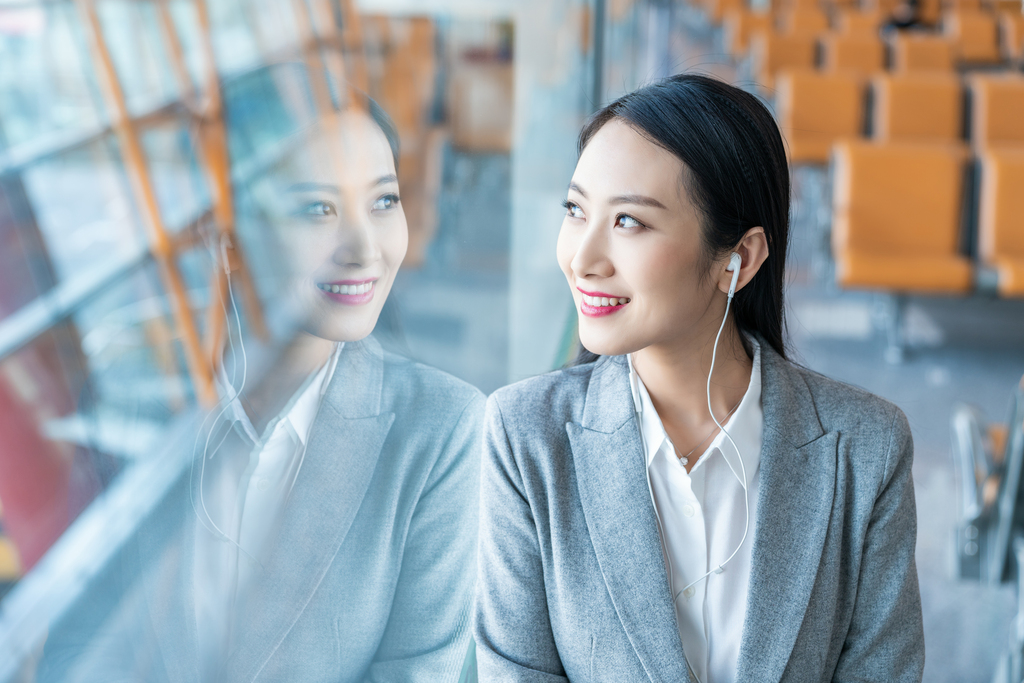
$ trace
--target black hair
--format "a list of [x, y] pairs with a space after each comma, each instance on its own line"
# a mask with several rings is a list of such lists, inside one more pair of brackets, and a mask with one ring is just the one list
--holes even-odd
[[386, 137], [392, 152], [396, 173], [399, 167], [400, 151], [400, 136], [395, 125], [390, 117], [384, 109], [373, 99], [367, 95], [353, 90], [362, 101], [372, 119], [378, 126]]
[[[614, 119], [622, 120], [642, 135], [679, 158], [684, 165], [682, 181], [701, 218], [705, 267], [709, 271], [712, 261], [735, 248], [748, 229], [760, 225], [764, 230], [770, 254], [752, 280], [735, 294], [731, 308], [739, 331], [758, 335], [784, 358], [784, 274], [789, 228], [790, 178], [785, 150], [779, 129], [767, 107], [754, 95], [710, 77], [694, 74], [678, 74], [655, 82], [623, 96], [596, 112], [585, 124], [578, 139], [579, 154], [604, 125]], [[590, 358], [581, 353], [580, 361], [585, 362]]]

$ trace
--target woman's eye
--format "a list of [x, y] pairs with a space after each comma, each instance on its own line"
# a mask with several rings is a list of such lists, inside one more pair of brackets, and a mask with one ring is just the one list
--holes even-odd
[[398, 195], [392, 193], [383, 196], [377, 199], [373, 205], [371, 210], [378, 211], [382, 211], [392, 209], [398, 206], [400, 202]]
[[646, 227], [640, 222], [628, 215], [625, 214], [617, 216], [615, 226], [629, 230], [634, 230]]
[[566, 201], [562, 205], [566, 208], [567, 216], [577, 219], [581, 219], [585, 218], [584, 214], [581, 208], [576, 204], [572, 202]]
[[337, 215], [337, 209], [331, 202], [318, 200], [309, 203], [303, 206], [297, 213], [297, 215], [314, 218], [323, 218]]

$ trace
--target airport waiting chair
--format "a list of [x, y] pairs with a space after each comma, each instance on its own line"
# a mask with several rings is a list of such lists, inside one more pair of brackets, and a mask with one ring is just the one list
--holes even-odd
[[998, 38], [998, 28], [996, 16], [986, 11], [971, 9], [948, 10], [943, 16], [942, 21], [943, 34], [955, 45], [957, 57], [960, 61], [975, 64], [993, 64], [1001, 62]]
[[846, 36], [878, 36], [881, 25], [884, 23], [882, 15], [876, 11], [866, 11], [855, 9], [843, 9], [836, 13], [836, 27], [838, 34]]
[[849, 71], [867, 75], [885, 69], [885, 47], [880, 37], [869, 35], [843, 35], [831, 33], [821, 37], [822, 55], [822, 66], [827, 71]]
[[949, 72], [954, 69], [955, 60], [953, 44], [945, 37], [936, 35], [899, 32], [890, 39], [890, 45], [892, 62], [891, 67], [894, 72], [903, 73], [926, 71], [940, 71]]
[[738, 58], [747, 52], [750, 46], [750, 38], [755, 31], [767, 31], [771, 29], [772, 23], [772, 15], [767, 12], [755, 12], [745, 9], [732, 9], [725, 13], [723, 21], [723, 33], [725, 49], [733, 58]]
[[1000, 49], [1004, 60], [1011, 63], [1024, 62], [1024, 14], [1019, 10], [1015, 12], [1002, 11], [999, 15], [1000, 41]]
[[813, 69], [816, 65], [816, 37], [804, 34], [784, 35], [773, 31], [755, 31], [751, 38], [752, 69], [756, 83], [771, 91], [775, 86], [775, 74], [782, 69]]
[[810, 8], [795, 8], [782, 11], [778, 17], [778, 30], [784, 34], [807, 34], [816, 35], [829, 30], [829, 21], [828, 16], [821, 8], [814, 7]]
[[828, 161], [832, 146], [838, 139], [859, 137], [863, 129], [864, 95], [864, 79], [854, 73], [824, 73], [812, 70], [793, 69], [779, 72], [776, 82], [776, 110], [781, 130], [786, 141], [792, 163], [824, 164]]
[[971, 144], [979, 151], [992, 147], [1007, 146], [1024, 146], [1024, 74], [1006, 72], [995, 74], [974, 74], [969, 80], [971, 95]]
[[872, 137], [879, 142], [919, 142], [956, 143], [962, 139], [963, 92], [959, 77], [951, 73], [924, 72], [904, 74], [883, 74], [875, 77], [872, 82], [873, 102]]
[[917, 16], [919, 21], [924, 24], [930, 26], [935, 26], [941, 21], [942, 9], [941, 0], [918, 0], [917, 7]]
[[903, 143], [880, 144], [872, 142], [847, 140], [837, 143], [833, 152], [833, 223], [832, 242], [838, 284], [844, 287], [880, 290], [895, 293], [965, 294], [972, 289], [973, 277], [971, 262], [958, 253], [966, 155], [963, 146]]
[[997, 276], [997, 291], [1003, 297], [1024, 297], [1024, 147], [1018, 148], [988, 149], [980, 154], [981, 170], [978, 245], [979, 256], [983, 263], [994, 270]]

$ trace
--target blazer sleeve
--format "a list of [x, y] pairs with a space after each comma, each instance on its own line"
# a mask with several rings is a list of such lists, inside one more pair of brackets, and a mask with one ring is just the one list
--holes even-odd
[[913, 458], [913, 445], [909, 425], [902, 411], [896, 409], [891, 422], [885, 469], [881, 487], [874, 504], [864, 541], [856, 600], [852, 619], [833, 679], [837, 683], [864, 683], [882, 680], [903, 683], [921, 682], [924, 665], [924, 639], [920, 595], [915, 561], [916, 515], [911, 469]]
[[478, 448], [484, 397], [475, 391], [447, 438], [425, 484], [412, 516], [387, 627], [373, 662], [365, 677], [366, 682], [454, 683], [458, 681], [470, 644], [469, 624], [473, 598], [478, 520], [479, 464]]
[[481, 480], [478, 573], [474, 625], [479, 681], [484, 682], [544, 682], [567, 681], [557, 650], [549, 619], [541, 552], [533, 514], [506, 430], [498, 398], [492, 395], [486, 406]]

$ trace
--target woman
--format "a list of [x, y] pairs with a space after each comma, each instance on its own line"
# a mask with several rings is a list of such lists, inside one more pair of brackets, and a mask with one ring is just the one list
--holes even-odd
[[480, 679], [490, 681], [918, 681], [923, 669], [923, 635], [914, 554], [916, 527], [911, 473], [912, 441], [904, 414], [885, 401], [787, 362], [783, 336], [783, 291], [789, 205], [788, 171], [781, 137], [767, 109], [751, 95], [707, 77], [679, 74], [626, 95], [598, 112], [580, 132], [579, 159], [568, 193], [556, 254], [579, 311], [579, 339], [588, 352], [577, 366], [508, 386], [491, 396], [486, 409], [475, 634]]
[[140, 531], [130, 550], [114, 616], [79, 639], [72, 634], [50, 643], [42, 680], [219, 681], [457, 681], [468, 649], [479, 491], [477, 447], [484, 400], [480, 391], [448, 375], [384, 351], [372, 335], [403, 259], [408, 237], [396, 176], [397, 136], [386, 114], [366, 100], [294, 138], [294, 157], [276, 175], [277, 185], [259, 188], [266, 213], [275, 216], [278, 252], [288, 264], [290, 305], [301, 328], [260, 387], [240, 368], [211, 427], [199, 434], [195, 465]]

